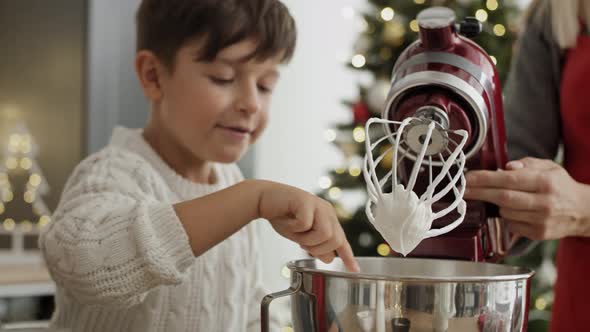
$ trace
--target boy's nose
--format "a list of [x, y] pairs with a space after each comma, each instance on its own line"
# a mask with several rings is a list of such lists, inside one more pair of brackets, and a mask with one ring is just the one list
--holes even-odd
[[258, 112], [261, 108], [259, 94], [256, 84], [254, 87], [249, 87], [243, 92], [241, 97], [239, 101], [239, 110], [246, 113], [251, 114]]

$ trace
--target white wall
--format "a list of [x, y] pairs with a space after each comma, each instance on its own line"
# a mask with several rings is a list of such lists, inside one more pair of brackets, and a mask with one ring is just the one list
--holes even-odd
[[[299, 39], [296, 53], [290, 65], [284, 69], [275, 93], [270, 113], [270, 125], [256, 148], [255, 177], [286, 183], [313, 192], [318, 190], [318, 179], [331, 168], [339, 165], [342, 159], [340, 151], [323, 139], [325, 130], [339, 122], [347, 122], [351, 120], [351, 111], [341, 104], [342, 100], [355, 98], [358, 94], [357, 81], [358, 75], [347, 68], [344, 61], [352, 55], [353, 44], [359, 34], [358, 21], [347, 16], [345, 8], [357, 8], [366, 4], [367, 0], [326, 0], [318, 1], [284, 0], [297, 21], [299, 32]], [[279, 274], [286, 261], [304, 256], [297, 246], [275, 234], [266, 222], [262, 227], [262, 238], [264, 278], [267, 288], [273, 291], [286, 288], [289, 282]]]
[[88, 48], [88, 115], [87, 119], [88, 137], [87, 146], [90, 153], [97, 151], [107, 144], [114, 126], [119, 125], [130, 127], [143, 127], [148, 115], [148, 104], [143, 95], [136, 78], [133, 65], [135, 50], [135, 12], [141, 0], [89, 0]]

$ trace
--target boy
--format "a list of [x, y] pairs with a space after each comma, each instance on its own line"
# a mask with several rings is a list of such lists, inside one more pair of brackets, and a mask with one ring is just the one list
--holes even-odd
[[56, 298], [57, 308], [51, 324], [77, 331], [242, 331], [259, 329], [259, 304], [265, 293], [259, 285], [260, 272], [256, 268], [258, 242], [250, 220], [266, 218], [278, 233], [299, 244], [311, 254], [326, 262], [332, 261], [336, 252], [352, 272], [359, 270], [332, 207], [328, 203], [299, 189], [267, 181], [243, 180], [235, 163], [256, 140], [266, 126], [270, 98], [278, 77], [277, 66], [292, 57], [296, 37], [295, 24], [286, 7], [277, 0], [143, 0], [137, 15], [138, 47], [135, 64], [139, 81], [151, 105], [150, 119], [144, 130], [116, 129], [108, 147], [84, 160], [69, 179], [53, 219], [42, 235], [40, 245], [57, 288]]

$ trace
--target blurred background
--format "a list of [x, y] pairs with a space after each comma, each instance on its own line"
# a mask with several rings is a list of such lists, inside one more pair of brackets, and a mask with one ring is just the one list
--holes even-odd
[[[114, 126], [142, 127], [148, 117], [148, 107], [138, 86], [132, 66], [135, 46], [134, 14], [140, 0], [0, 0], [0, 215], [0, 323], [47, 320], [53, 309], [53, 285], [39, 256], [36, 240], [39, 230], [51, 221], [51, 211], [55, 208], [67, 177], [81, 159], [105, 146]], [[367, 224], [360, 207], [366, 199], [360, 170], [364, 132], [361, 125], [370, 117], [378, 115], [389, 86], [389, 74], [399, 53], [417, 38], [416, 13], [430, 5], [444, 5], [453, 8], [459, 19], [472, 15], [484, 24], [484, 33], [475, 39], [495, 60], [502, 79], [506, 79], [522, 13], [530, 1], [470, 0], [445, 1], [427, 0], [284, 0], [297, 20], [299, 31], [298, 47], [292, 63], [284, 69], [271, 106], [271, 124], [261, 140], [240, 163], [245, 176], [282, 182], [319, 194], [334, 204], [356, 254], [365, 256], [390, 255], [389, 248]], [[525, 257], [511, 263], [530, 266], [538, 271], [534, 284], [529, 331], [545, 331], [552, 299], [551, 288], [555, 275], [553, 261], [554, 243], [549, 242], [537, 247]], [[265, 222], [257, 222], [261, 234], [264, 280], [269, 292], [287, 288], [289, 275], [284, 263], [306, 256], [298, 247], [274, 234]]]

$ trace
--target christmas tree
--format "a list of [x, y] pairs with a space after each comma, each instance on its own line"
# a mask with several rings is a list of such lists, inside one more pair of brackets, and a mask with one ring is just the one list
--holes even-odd
[[50, 212], [42, 198], [49, 190], [47, 182], [35, 158], [38, 152], [38, 147], [24, 123], [17, 123], [9, 133], [4, 148], [2, 162], [0, 166], [0, 215], [2, 219], [0, 234], [4, 235], [0, 250], [3, 254], [16, 256], [23, 255], [27, 251], [36, 251], [37, 247], [36, 243], [39, 229], [48, 223], [50, 219]]
[[[364, 30], [356, 42], [349, 66], [356, 70], [370, 73], [373, 78], [372, 84], [365, 86], [359, 86], [359, 96], [357, 100], [345, 102], [352, 112], [352, 122], [339, 124], [326, 131], [326, 139], [336, 145], [344, 154], [344, 162], [319, 180], [319, 184], [322, 190], [318, 195], [329, 200], [334, 206], [356, 256], [390, 256], [390, 248], [367, 220], [364, 207], [367, 198], [364, 179], [361, 173], [363, 159], [365, 152], [364, 142], [366, 137], [364, 125], [370, 117], [380, 116], [390, 85], [391, 72], [398, 57], [405, 48], [418, 39], [418, 24], [416, 17], [421, 10], [431, 6], [445, 6], [454, 10], [459, 21], [469, 16], [477, 18], [483, 25], [483, 33], [472, 39], [486, 50], [496, 65], [502, 82], [507, 78], [518, 28], [519, 10], [516, 4], [494, 0], [459, 0], [455, 1], [435, 0], [369, 0], [369, 7], [364, 13], [358, 13], [358, 19], [363, 21]], [[538, 245], [527, 255], [507, 260], [508, 264], [516, 264], [534, 269], [538, 272], [533, 282], [531, 311], [529, 331], [546, 331], [552, 298], [551, 293], [555, 272], [553, 261], [555, 243], [548, 242]], [[391, 168], [391, 156], [382, 160], [381, 165], [386, 169]]]

